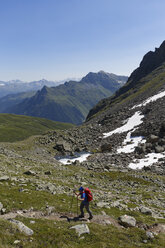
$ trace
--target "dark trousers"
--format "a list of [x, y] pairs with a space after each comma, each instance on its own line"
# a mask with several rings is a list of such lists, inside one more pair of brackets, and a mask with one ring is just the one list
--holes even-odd
[[90, 217], [92, 217], [92, 213], [89, 208], [89, 202], [81, 202], [80, 207], [81, 215], [84, 216], [84, 210], [83, 212], [84, 206], [86, 208], [87, 212], [88, 212]]

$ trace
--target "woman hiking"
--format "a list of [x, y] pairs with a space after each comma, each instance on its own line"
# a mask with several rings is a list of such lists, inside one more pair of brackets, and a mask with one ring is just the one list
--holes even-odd
[[79, 188], [79, 193], [77, 193], [75, 192], [76, 195], [78, 200], [81, 201], [80, 208], [80, 210], [81, 214], [77, 217], [82, 218], [84, 218], [84, 210], [83, 212], [84, 206], [89, 214], [89, 219], [90, 221], [93, 217], [92, 213], [89, 208], [90, 201], [92, 200], [92, 195], [89, 189], [87, 187], [84, 191], [84, 188], [82, 187]]

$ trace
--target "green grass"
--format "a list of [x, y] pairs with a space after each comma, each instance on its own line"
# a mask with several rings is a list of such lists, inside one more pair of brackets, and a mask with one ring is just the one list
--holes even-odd
[[41, 118], [34, 117], [24, 116], [9, 114], [0, 114], [0, 142], [13, 142], [23, 140], [31, 136], [35, 135], [39, 135], [49, 130], [57, 130], [68, 129], [74, 126], [72, 124], [56, 122], [49, 120]]
[[12, 225], [6, 221], [0, 221], [0, 247], [5, 248], [14, 247], [13, 244], [15, 240], [20, 240], [19, 245], [15, 247], [38, 248], [85, 248], [83, 247], [92, 248], [140, 248], [163, 248], [165, 239], [163, 235], [158, 235], [153, 241], [149, 239], [146, 245], [142, 241], [147, 239], [145, 231], [136, 228], [122, 229], [118, 229], [110, 225], [108, 226], [104, 226], [93, 224], [87, 224], [90, 230], [90, 234], [81, 235], [85, 238], [79, 238], [74, 229], [69, 228], [79, 223], [56, 222], [47, 220], [41, 220], [36, 219], [34, 224], [30, 224], [30, 219], [20, 217], [16, 219], [18, 219], [34, 231], [34, 236], [28, 237], [21, 233]]

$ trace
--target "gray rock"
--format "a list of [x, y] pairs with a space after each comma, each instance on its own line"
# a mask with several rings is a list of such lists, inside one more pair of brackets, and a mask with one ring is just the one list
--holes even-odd
[[102, 153], [103, 152], [108, 152], [112, 151], [112, 145], [110, 144], [104, 144], [100, 147]]
[[154, 239], [154, 234], [152, 232], [148, 231], [146, 233], [147, 238], [150, 239]]
[[119, 223], [124, 226], [127, 227], [135, 227], [136, 225], [136, 219], [134, 217], [126, 215], [122, 215], [124, 216], [120, 216], [119, 219]]
[[7, 181], [10, 179], [8, 176], [4, 176], [0, 177], [0, 182]]
[[151, 143], [157, 142], [159, 139], [159, 137], [152, 134], [151, 133], [149, 140], [150, 138]]
[[97, 205], [97, 207], [101, 208], [109, 206], [109, 203], [105, 202], [98, 202]]
[[34, 235], [32, 234], [34, 233], [32, 229], [29, 228], [21, 222], [14, 219], [11, 219], [10, 222], [16, 226], [17, 226], [17, 227], [19, 230], [21, 232], [28, 236]]
[[152, 215], [152, 210], [146, 207], [143, 206], [139, 208], [140, 212], [144, 214], [151, 215]]
[[6, 208], [2, 208], [1, 211], [1, 213], [2, 215], [6, 213]]
[[0, 201], [0, 212], [3, 208], [3, 205]]
[[35, 176], [36, 174], [34, 171], [30, 170], [27, 171], [23, 173], [26, 175], [30, 175]]
[[54, 147], [57, 151], [64, 152], [71, 152], [72, 150], [71, 145], [67, 142], [61, 138], [57, 141], [57, 142], [55, 146]]
[[160, 146], [156, 146], [155, 149], [156, 153], [159, 153], [164, 152], [164, 147]]
[[79, 237], [83, 234], [87, 233], [88, 235], [90, 232], [90, 231], [87, 225], [85, 224], [79, 224], [81, 225], [76, 225], [70, 228], [71, 229], [75, 229], [77, 234], [78, 234]]
[[47, 175], [51, 175], [52, 174], [51, 171], [47, 171], [43, 174]]

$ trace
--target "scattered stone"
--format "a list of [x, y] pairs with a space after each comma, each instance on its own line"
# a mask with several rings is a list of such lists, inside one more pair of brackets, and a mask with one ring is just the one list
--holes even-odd
[[29, 170], [23, 173], [26, 175], [36, 176], [36, 172], [32, 171], [33, 170]]
[[20, 232], [24, 233], [25, 235], [30, 236], [34, 234], [32, 233], [34, 233], [32, 229], [29, 228], [21, 222], [14, 219], [11, 219], [10, 222], [15, 225], [16, 225]]
[[78, 234], [79, 237], [83, 234], [87, 233], [88, 235], [90, 232], [90, 231], [87, 225], [85, 224], [79, 224], [81, 225], [76, 225], [70, 228], [71, 229], [75, 229], [77, 234]]
[[160, 146], [156, 146], [155, 149], [156, 153], [160, 153], [164, 152], [164, 147]]
[[52, 206], [46, 206], [46, 211], [48, 216], [49, 215], [53, 212], [55, 208]]
[[110, 144], [103, 144], [100, 149], [101, 149], [101, 152], [108, 152], [112, 151], [112, 145]]
[[140, 212], [144, 214], [151, 215], [153, 214], [152, 210], [146, 207], [143, 206], [139, 208]]
[[35, 224], [35, 221], [31, 220], [30, 222], [31, 224]]
[[111, 225], [112, 224], [110, 220], [105, 219], [104, 222], [105, 225]]
[[119, 219], [119, 223], [125, 227], [135, 227], [136, 225], [136, 219], [134, 217], [126, 215], [122, 215], [124, 216], [120, 216]]
[[6, 213], [6, 208], [2, 208], [1, 211], [1, 213], [2, 215]]
[[0, 177], [0, 182], [7, 181], [10, 179], [8, 176], [4, 176]]
[[152, 134], [151, 133], [149, 140], [150, 138], [150, 141], [154, 143], [155, 141], [156, 143], [159, 139], [159, 137]]
[[146, 244], [149, 242], [147, 240], [143, 240], [143, 243]]
[[0, 201], [0, 211], [2, 211], [3, 207], [3, 205]]
[[149, 231], [147, 231], [146, 234], [147, 238], [150, 239], [154, 239], [155, 238], [153, 233]]
[[51, 175], [52, 174], [51, 171], [47, 171], [46, 170], [45, 175]]
[[107, 207], [109, 206], [109, 203], [105, 202], [99, 202], [95, 205], [98, 205], [96, 206], [100, 208]]
[[13, 244], [17, 245], [18, 244], [22, 241], [18, 240], [15, 240]]

